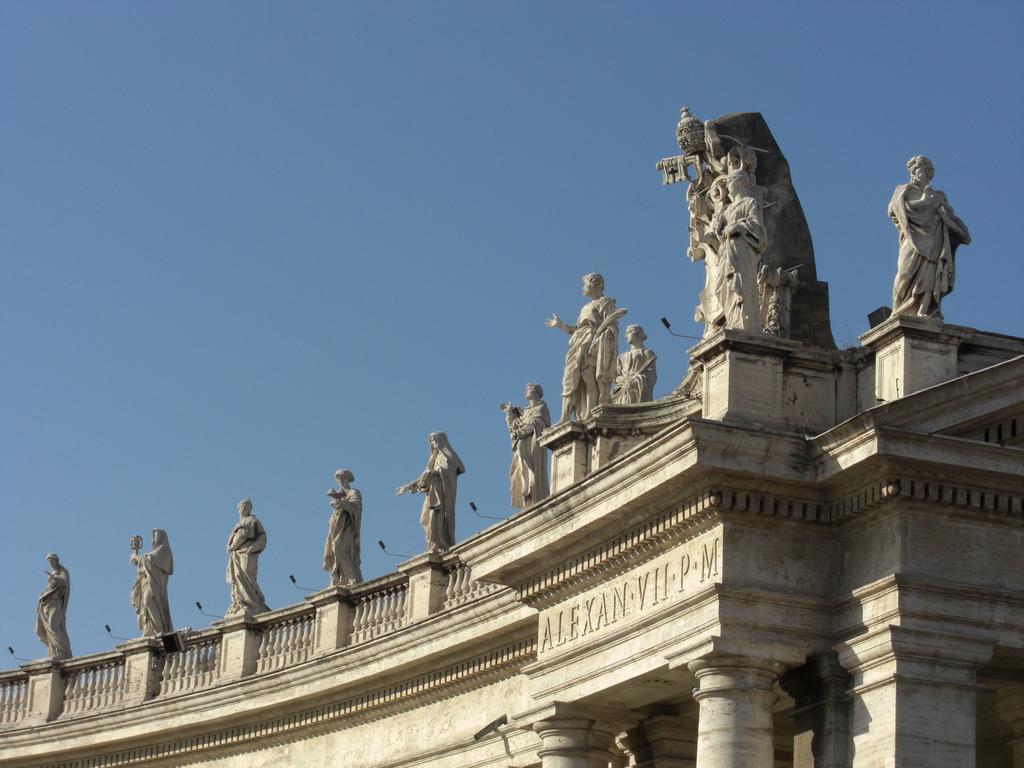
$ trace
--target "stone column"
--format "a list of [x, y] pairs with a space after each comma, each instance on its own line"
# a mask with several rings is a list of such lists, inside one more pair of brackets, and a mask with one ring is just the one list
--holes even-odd
[[611, 748], [617, 729], [613, 725], [585, 717], [555, 717], [533, 723], [533, 730], [541, 737], [542, 745], [538, 751], [542, 768], [606, 768], [615, 758]]
[[260, 640], [260, 626], [250, 615], [229, 616], [224, 621], [214, 622], [214, 626], [221, 632], [221, 648], [219, 661], [220, 669], [221, 680], [237, 680], [255, 673], [258, 659]]
[[347, 646], [351, 640], [353, 609], [349, 601], [350, 589], [346, 587], [334, 586], [306, 597], [305, 600], [315, 606], [317, 613], [316, 621], [315, 654], [322, 655]]
[[159, 638], [145, 637], [128, 641], [115, 647], [125, 656], [125, 690], [123, 700], [125, 704], [139, 704], [156, 696], [159, 691], [164, 655], [164, 646]]
[[974, 768], [976, 756], [976, 719], [977, 669], [991, 657], [992, 647], [971, 639], [928, 631], [912, 630], [897, 626], [887, 626], [843, 643], [840, 647], [839, 660], [852, 676], [850, 728], [852, 732], [852, 768], [878, 768], [891, 765], [920, 765], [932, 768]]
[[443, 608], [448, 582], [448, 577], [443, 557], [437, 554], [426, 553], [399, 564], [397, 569], [408, 576], [408, 586], [406, 612], [408, 623], [420, 621], [438, 612]]
[[849, 676], [839, 663], [835, 653], [830, 652], [810, 658], [806, 665], [784, 675], [780, 680], [782, 687], [794, 700], [796, 706], [790, 714], [795, 726], [793, 768], [848, 768], [849, 764]]
[[698, 685], [693, 695], [699, 706], [697, 763], [698, 768], [774, 768], [772, 708], [777, 698], [772, 690], [782, 666], [767, 660], [717, 654], [690, 662], [687, 667], [697, 676]]
[[63, 707], [64, 693], [64, 682], [60, 661], [42, 660], [21, 665], [22, 669], [29, 675], [28, 679], [26, 724], [41, 724], [59, 717]]

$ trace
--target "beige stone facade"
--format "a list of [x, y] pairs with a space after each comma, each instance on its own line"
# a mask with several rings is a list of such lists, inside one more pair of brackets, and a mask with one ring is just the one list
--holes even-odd
[[841, 352], [726, 328], [690, 350], [703, 385], [654, 403], [597, 406], [584, 421], [557, 425], [541, 439], [552, 451], [552, 496], [440, 554], [419, 556], [389, 575], [357, 586], [330, 588], [282, 611], [234, 618], [188, 637], [183, 651], [167, 654], [157, 640], [136, 640], [105, 654], [32, 664], [0, 676], [0, 764], [7, 766], [214, 766], [568, 768], [765, 768], [1024, 767], [1024, 341], [922, 318], [892, 317], [862, 336], [862, 347]]

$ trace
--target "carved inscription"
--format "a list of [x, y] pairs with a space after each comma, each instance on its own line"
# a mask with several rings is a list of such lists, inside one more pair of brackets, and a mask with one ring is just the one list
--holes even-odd
[[698, 538], [647, 564], [617, 576], [604, 585], [544, 611], [539, 618], [538, 656], [554, 652], [647, 613], [659, 610], [720, 579], [721, 542], [717, 533]]

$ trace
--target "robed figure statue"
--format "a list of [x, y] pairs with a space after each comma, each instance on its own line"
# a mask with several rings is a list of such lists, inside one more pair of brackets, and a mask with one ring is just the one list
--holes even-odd
[[248, 498], [238, 503], [239, 521], [232, 530], [227, 545], [229, 560], [225, 578], [231, 589], [231, 604], [227, 615], [240, 614], [257, 614], [269, 611], [263, 594], [257, 582], [259, 554], [266, 548], [268, 537], [263, 524], [252, 514], [253, 502]]
[[954, 213], [943, 192], [932, 189], [931, 182], [934, 175], [934, 166], [926, 156], [914, 156], [907, 165], [911, 178], [909, 183], [898, 186], [889, 204], [888, 213], [899, 231], [899, 247], [898, 268], [893, 288], [892, 314], [942, 317], [941, 299], [953, 290], [955, 277], [955, 256], [958, 246], [969, 244], [971, 240], [967, 226]]
[[48, 658], [56, 660], [69, 658], [73, 655], [66, 626], [66, 617], [71, 588], [69, 571], [61, 564], [57, 553], [49, 553], [46, 558], [50, 568], [47, 574], [47, 585], [38, 599], [37, 612], [36, 633], [48, 650]]
[[618, 349], [618, 321], [627, 311], [615, 308], [615, 299], [604, 295], [605, 282], [602, 274], [592, 273], [583, 277], [583, 294], [591, 300], [580, 311], [576, 325], [568, 325], [556, 314], [545, 322], [548, 327], [558, 328], [570, 336], [563, 375], [562, 410], [559, 423], [567, 422], [574, 417], [578, 420], [586, 419], [596, 405], [609, 402], [611, 383], [614, 379]]
[[332, 510], [324, 553], [323, 569], [330, 573], [332, 585], [350, 585], [362, 581], [360, 555], [360, 535], [362, 504], [361, 493], [350, 485], [354, 480], [354, 474], [348, 469], [338, 469], [334, 476], [339, 485], [337, 489], [332, 488], [327, 491]]
[[510, 469], [511, 506], [522, 509], [541, 501], [549, 495], [549, 487], [547, 465], [547, 451], [539, 442], [542, 432], [551, 425], [549, 410], [543, 399], [543, 389], [539, 384], [528, 383], [524, 394], [528, 404], [521, 409], [505, 402], [502, 406], [512, 442], [513, 457]]
[[433, 432], [429, 437], [431, 451], [426, 468], [418, 478], [397, 489], [397, 494], [420, 493], [425, 495], [421, 513], [420, 522], [424, 529], [428, 553], [442, 553], [447, 551], [455, 544], [455, 510], [458, 475], [465, 473], [465, 468], [461, 460], [449, 443], [445, 432]]
[[171, 633], [173, 629], [169, 606], [168, 589], [168, 578], [173, 572], [173, 556], [166, 531], [156, 528], [152, 532], [152, 545], [149, 553], [139, 554], [142, 544], [141, 536], [133, 537], [131, 562], [137, 566], [138, 572], [131, 593], [131, 604], [137, 613], [138, 625], [144, 636], [157, 636]]
[[653, 401], [653, 389], [657, 379], [655, 353], [643, 345], [647, 337], [642, 325], [628, 325], [625, 337], [631, 348], [618, 357], [616, 378], [612, 388], [613, 402], [617, 404], [633, 404]]

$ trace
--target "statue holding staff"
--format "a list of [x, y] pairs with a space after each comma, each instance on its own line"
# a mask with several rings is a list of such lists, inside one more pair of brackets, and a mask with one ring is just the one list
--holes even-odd
[[611, 383], [615, 376], [616, 359], [618, 352], [618, 320], [627, 313], [627, 309], [615, 309], [615, 299], [604, 295], [604, 277], [596, 272], [583, 277], [583, 294], [591, 300], [581, 309], [576, 326], [567, 324], [556, 314], [544, 322], [549, 327], [558, 328], [570, 336], [563, 375], [562, 410], [559, 423], [568, 422], [574, 415], [577, 420], [585, 419], [597, 404], [609, 402]]
[[542, 432], [551, 425], [550, 413], [543, 399], [543, 389], [539, 384], [528, 383], [525, 390], [526, 406], [521, 409], [508, 403], [501, 404], [512, 441], [513, 460], [510, 467], [511, 505], [521, 509], [545, 499], [550, 493], [549, 488], [546, 449], [538, 443]]
[[173, 632], [173, 625], [170, 614], [168, 592], [168, 580], [173, 571], [173, 556], [166, 531], [161, 529], [153, 529], [151, 551], [145, 554], [139, 554], [143, 543], [142, 536], [132, 536], [131, 545], [132, 550], [131, 561], [139, 569], [131, 593], [131, 604], [137, 613], [138, 625], [144, 636], [159, 636]]
[[247, 498], [238, 503], [239, 521], [232, 530], [227, 545], [229, 560], [226, 575], [226, 581], [231, 587], [231, 605], [226, 615], [243, 614], [256, 614], [270, 611], [263, 594], [257, 582], [259, 554], [266, 548], [268, 537], [263, 524], [252, 514], [253, 504], [251, 499]]
[[66, 659], [73, 655], [66, 626], [66, 618], [71, 586], [69, 571], [60, 562], [57, 553], [50, 553], [45, 557], [51, 569], [47, 573], [47, 585], [38, 600], [37, 611], [36, 633], [41, 641], [48, 649], [48, 658], [55, 660]]
[[362, 505], [361, 493], [350, 485], [354, 480], [354, 474], [348, 469], [338, 469], [334, 475], [339, 487], [329, 489], [326, 494], [331, 500], [332, 513], [330, 518], [329, 531], [324, 552], [323, 569], [331, 574], [331, 585], [350, 585], [362, 581], [360, 555], [360, 536]]
[[465, 468], [461, 460], [449, 443], [445, 432], [432, 432], [429, 437], [431, 451], [426, 468], [418, 478], [398, 488], [395, 494], [420, 493], [425, 495], [421, 513], [420, 522], [424, 529], [428, 553], [442, 553], [447, 551], [455, 544], [455, 510], [458, 475], [465, 473]]

